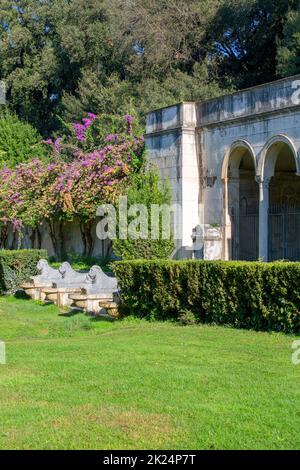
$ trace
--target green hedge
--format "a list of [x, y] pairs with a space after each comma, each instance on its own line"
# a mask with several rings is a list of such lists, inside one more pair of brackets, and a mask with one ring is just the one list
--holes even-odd
[[161, 320], [173, 319], [178, 320], [184, 312], [193, 313], [197, 321], [203, 323], [230, 325], [237, 327], [259, 330], [271, 330], [289, 332], [300, 332], [300, 263], [220, 262], [190, 261], [171, 261], [167, 260], [149, 261], [138, 260], [136, 261], [122, 261], [114, 263], [114, 271], [117, 277], [122, 293], [121, 309], [124, 315], [131, 314], [141, 317], [150, 317]]
[[31, 276], [36, 274], [37, 272], [36, 266], [39, 259], [43, 258], [47, 259], [48, 255], [46, 250], [0, 250], [0, 289], [1, 293], [15, 293], [21, 284], [29, 280]]

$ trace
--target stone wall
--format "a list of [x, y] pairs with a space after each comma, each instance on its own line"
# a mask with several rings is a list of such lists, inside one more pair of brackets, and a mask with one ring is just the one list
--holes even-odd
[[[65, 252], [70, 253], [83, 254], [84, 248], [79, 225], [75, 223], [64, 223], [64, 232]], [[37, 236], [33, 247], [32, 244], [32, 229], [25, 229], [21, 245], [22, 248], [43, 248], [47, 250], [49, 256], [55, 256], [55, 252], [47, 224], [43, 224], [40, 228], [41, 240], [41, 246], [38, 246]], [[94, 245], [92, 253], [92, 256], [96, 258], [104, 258], [111, 253], [110, 245], [109, 241], [103, 241], [97, 238], [96, 233], [96, 227], [97, 221], [95, 221], [92, 230], [92, 235], [94, 239]], [[10, 247], [13, 242], [13, 235], [10, 231], [8, 238], [7, 246]]]
[[[228, 204], [228, 185], [230, 158], [235, 148], [245, 148], [253, 160], [254, 168], [253, 179], [260, 193], [260, 254], [266, 256], [267, 230], [263, 223], [263, 217], [267, 219], [267, 212], [262, 212], [268, 208], [266, 184], [274, 174], [275, 161], [280, 151], [269, 156], [270, 149], [276, 149], [276, 145], [285, 145], [295, 161], [295, 172], [300, 173], [300, 75], [200, 103], [183, 103], [149, 113], [147, 119], [146, 141], [149, 161], [157, 165], [162, 177], [170, 180], [174, 200], [182, 205], [182, 221], [183, 236], [178, 242], [177, 256], [188, 257], [194, 254], [190, 249], [192, 232], [197, 225], [201, 226], [204, 257], [211, 259], [228, 258], [228, 251], [226, 247], [226, 226], [228, 222], [226, 213]], [[211, 228], [219, 227], [219, 238], [214, 234], [215, 242], [206, 232]], [[205, 248], [206, 238], [209, 249]]]

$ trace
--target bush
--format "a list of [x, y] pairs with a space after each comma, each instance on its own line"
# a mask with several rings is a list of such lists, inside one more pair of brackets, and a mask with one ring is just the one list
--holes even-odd
[[1, 293], [15, 293], [23, 282], [29, 281], [31, 276], [37, 274], [36, 266], [40, 258], [47, 258], [47, 250], [0, 250], [0, 289]]
[[197, 320], [195, 314], [192, 312], [188, 310], [182, 310], [179, 314], [178, 319], [180, 324], [184, 326], [190, 326], [195, 325], [197, 324]]
[[[135, 204], [141, 204], [147, 207], [148, 211], [148, 237], [135, 239], [128, 237], [126, 240], [120, 239], [113, 240], [113, 250], [115, 254], [125, 260], [144, 259], [164, 259], [169, 257], [175, 248], [174, 242], [172, 238], [166, 239], [162, 237], [162, 223], [160, 214], [158, 235], [158, 239], [151, 239], [151, 226], [150, 222], [151, 206], [153, 204], [161, 206], [171, 204], [171, 196], [170, 189], [167, 182], [162, 183], [156, 170], [149, 169], [144, 172], [132, 176], [130, 185], [127, 194], [128, 208]], [[128, 222], [131, 222], [130, 217]]]
[[6, 111], [0, 115], [0, 166], [3, 167], [5, 165], [12, 168], [19, 164], [35, 158], [45, 159], [47, 153], [45, 147], [41, 142], [42, 138], [34, 128], [29, 124], [20, 120], [17, 116]]
[[198, 322], [246, 328], [265, 331], [270, 330], [292, 333], [300, 331], [300, 263], [277, 262], [273, 263], [184, 261], [172, 261], [168, 260], [148, 261], [139, 260], [135, 261], [122, 261], [114, 263], [114, 270], [117, 276], [122, 295], [121, 307], [123, 314], [154, 318], [160, 320], [174, 319], [178, 321], [184, 311], [192, 312]]

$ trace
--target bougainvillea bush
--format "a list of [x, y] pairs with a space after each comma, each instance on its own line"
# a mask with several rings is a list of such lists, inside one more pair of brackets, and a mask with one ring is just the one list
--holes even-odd
[[60, 257], [63, 253], [63, 224], [67, 222], [79, 221], [85, 250], [87, 255], [91, 253], [93, 242], [90, 231], [92, 223], [95, 218], [97, 208], [101, 203], [115, 202], [119, 194], [130, 182], [131, 176], [140, 171], [144, 164], [144, 140], [132, 115], [122, 117], [110, 118], [89, 113], [81, 122], [68, 125], [66, 135], [43, 141], [49, 150], [49, 161], [45, 162], [38, 159], [20, 165], [13, 169], [3, 168], [0, 172], [0, 245], [6, 248], [8, 231], [11, 227], [15, 235], [16, 244], [20, 247], [24, 226], [38, 232], [41, 224], [47, 221], [55, 252]]

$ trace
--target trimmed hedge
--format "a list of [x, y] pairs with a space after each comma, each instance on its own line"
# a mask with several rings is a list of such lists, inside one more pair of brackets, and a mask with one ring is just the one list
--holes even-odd
[[48, 257], [47, 250], [35, 250], [0, 250], [0, 289], [1, 293], [15, 293], [21, 284], [29, 280], [31, 276], [37, 274], [37, 270], [36, 267], [39, 259]]
[[187, 312], [193, 314], [198, 322], [231, 326], [265, 331], [270, 330], [281, 331], [289, 333], [300, 332], [300, 263], [277, 262], [273, 263], [249, 262], [170, 261], [166, 260], [148, 261], [138, 260], [115, 262], [113, 268], [118, 280], [122, 292], [121, 310], [124, 315], [132, 314], [139, 317], [154, 318], [160, 320], [177, 320]]

